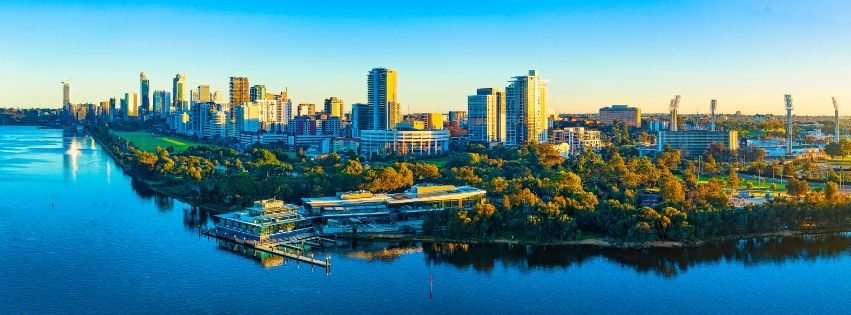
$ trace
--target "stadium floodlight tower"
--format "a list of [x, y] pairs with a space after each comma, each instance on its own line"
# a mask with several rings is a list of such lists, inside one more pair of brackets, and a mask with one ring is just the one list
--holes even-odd
[[835, 98], [836, 97], [832, 97], [832, 102], [834, 107], [835, 113], [835, 117], [834, 121], [835, 125], [835, 132], [834, 141], [838, 143], [840, 138], [840, 130], [839, 125], [840, 121], [839, 116], [838, 104]]
[[713, 98], [710, 102], [710, 118], [711, 120], [710, 131], [716, 131], [716, 114], [717, 100]]
[[678, 131], [678, 129], [677, 110], [680, 102], [680, 95], [676, 95], [674, 99], [671, 100], [670, 105], [670, 125], [669, 130], [674, 132]]
[[787, 133], [786, 154], [790, 157], [792, 154], [792, 127], [793, 129], [792, 122], [792, 114], [793, 106], [791, 94], [787, 94], [783, 97], [785, 98], [785, 102], [787, 114]]

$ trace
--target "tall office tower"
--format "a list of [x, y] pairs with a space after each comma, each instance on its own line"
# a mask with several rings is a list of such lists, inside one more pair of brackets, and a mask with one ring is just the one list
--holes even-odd
[[299, 103], [297, 109], [297, 116], [311, 116], [316, 115], [316, 108], [315, 104], [309, 103]]
[[108, 121], [110, 121], [114, 120], [118, 113], [116, 112], [116, 108], [119, 104], [118, 103], [117, 98], [113, 97], [109, 99], [109, 112]]
[[249, 81], [247, 77], [230, 77], [230, 104], [234, 105], [237, 104], [241, 104], [250, 101], [250, 88]]
[[529, 142], [535, 141], [543, 143], [547, 142], [548, 138], [547, 113], [547, 81], [538, 75], [537, 70], [529, 70], [528, 75], [514, 77], [506, 89], [506, 145], [518, 145]]
[[330, 117], [338, 117], [343, 118], [343, 100], [337, 98], [332, 96], [324, 101], [324, 113]]
[[267, 94], [265, 85], [255, 85], [250, 88], [250, 100], [251, 102], [255, 102], [259, 100], [264, 100]]
[[143, 111], [143, 114], [146, 114], [153, 109], [151, 107], [152, 105], [151, 99], [150, 82], [146, 76], [144, 72], [140, 72], [140, 85], [141, 107]]
[[163, 90], [157, 90], [153, 92], [153, 111], [156, 115], [160, 115], [164, 117], [171, 113], [173, 110], [171, 107], [171, 96], [170, 92]]
[[391, 130], [395, 128], [396, 124], [401, 121], [400, 107], [397, 98], [397, 72], [395, 69], [379, 68], [373, 68], [368, 75], [368, 105], [371, 109], [373, 117], [373, 128], [377, 130]]
[[497, 142], [504, 142], [506, 137], [506, 94], [501, 89], [495, 88], [480, 88], [475, 95], [468, 96], [468, 120], [467, 124], [468, 128], [470, 141], [486, 143]]
[[202, 103], [211, 102], [212, 100], [212, 95], [210, 91], [210, 86], [208, 85], [199, 85], [197, 89], [197, 98], [193, 100], [198, 103]]
[[70, 95], [70, 83], [68, 82], [62, 82], [63, 94], [63, 108], [69, 115], [71, 110]]
[[138, 116], [138, 109], [140, 104], [139, 101], [139, 95], [136, 93], [125, 93], [125, 97], [122, 104], [122, 108], [123, 114], [125, 119], [130, 118], [134, 118]]
[[172, 107], [178, 110], [184, 111], [188, 110], [188, 101], [189, 95], [187, 95], [186, 76], [183, 74], [177, 74], [173, 80], [173, 88], [172, 95], [173, 99], [172, 103]]
[[98, 121], [109, 121], [110, 111], [109, 100], [105, 100], [100, 102], [98, 111], [100, 118]]
[[359, 137], [362, 130], [371, 130], [375, 129], [373, 125], [373, 116], [372, 109], [369, 105], [360, 103], [352, 104], [351, 117], [351, 123], [352, 137]]

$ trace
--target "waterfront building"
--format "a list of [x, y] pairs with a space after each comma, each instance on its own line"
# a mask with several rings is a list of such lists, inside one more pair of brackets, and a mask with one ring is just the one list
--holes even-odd
[[584, 150], [598, 150], [603, 147], [602, 136], [601, 132], [598, 130], [589, 130], [583, 127], [568, 127], [561, 129], [554, 129], [550, 131], [549, 143], [556, 145], [567, 144], [568, 146], [563, 146], [558, 149], [562, 150], [566, 150], [566, 156], [573, 156], [581, 154]]
[[250, 101], [253, 102], [266, 99], [267, 92], [266, 91], [266, 86], [264, 85], [255, 85], [250, 88]]
[[484, 143], [501, 143], [505, 141], [506, 135], [506, 119], [505, 94], [501, 89], [493, 88], [480, 88], [475, 95], [468, 96], [467, 104], [468, 108], [468, 118], [467, 122], [468, 136], [469, 141]]
[[297, 107], [297, 112], [296, 116], [311, 116], [316, 114], [316, 108], [315, 104], [309, 103], [299, 103]]
[[392, 130], [401, 119], [400, 106], [397, 99], [397, 69], [375, 68], [369, 72], [367, 81], [368, 89], [368, 103], [372, 116], [372, 129], [381, 130]]
[[142, 114], [147, 115], [152, 109], [152, 105], [150, 85], [150, 82], [143, 71], [140, 74], [140, 86], [141, 104]]
[[187, 91], [186, 78], [185, 74], [176, 74], [173, 80], [173, 85], [172, 96], [173, 98], [172, 105], [176, 110], [180, 110], [185, 111], [189, 110], [189, 105]]
[[235, 237], [248, 240], [261, 241], [274, 241], [289, 238], [299, 234], [313, 235], [315, 232], [310, 218], [305, 217], [299, 213], [300, 207], [292, 204], [287, 204], [280, 200], [272, 199], [254, 201], [253, 206], [243, 211], [217, 215], [219, 222], [216, 227], [217, 234], [229, 237]]
[[249, 81], [247, 77], [230, 77], [229, 90], [230, 88], [230, 104], [232, 105], [241, 104], [250, 101], [250, 88]]
[[330, 235], [344, 233], [382, 233], [415, 232], [421, 230], [423, 221], [427, 213], [436, 212], [470, 210], [473, 206], [484, 202], [486, 191], [468, 186], [417, 184], [404, 193], [386, 194], [377, 194], [366, 191], [341, 192], [332, 197], [302, 198], [305, 215], [316, 217], [316, 221], [322, 234]]
[[538, 75], [537, 70], [529, 70], [527, 75], [514, 77], [506, 89], [506, 145], [517, 145], [535, 141], [543, 143], [547, 142], [548, 135], [547, 114], [547, 81]]
[[657, 133], [657, 140], [658, 150], [662, 151], [667, 145], [674, 149], [679, 149], [684, 157], [696, 157], [702, 155], [712, 143], [721, 143], [729, 150], [738, 150], [739, 146], [738, 136], [736, 131], [716, 131], [692, 130], [678, 131], [662, 130]]
[[626, 105], [613, 105], [609, 107], [604, 107], [599, 110], [599, 123], [603, 125], [612, 125], [616, 121], [620, 121], [628, 125], [626, 126], [640, 128], [641, 126], [641, 112], [639, 108]]
[[343, 118], [343, 100], [337, 98], [332, 96], [324, 101], [324, 111], [328, 116], [335, 117]]
[[389, 130], [362, 130], [360, 133], [361, 142], [360, 149], [361, 154], [367, 156], [384, 156], [392, 154], [404, 155], [427, 156], [433, 156], [442, 155], [448, 153], [449, 147], [449, 130], [411, 131]]

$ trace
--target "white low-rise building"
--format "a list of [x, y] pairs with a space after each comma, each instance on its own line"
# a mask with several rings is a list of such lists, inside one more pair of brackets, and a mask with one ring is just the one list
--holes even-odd
[[392, 154], [424, 156], [434, 156], [446, 154], [449, 150], [449, 142], [450, 134], [448, 130], [403, 131], [399, 130], [362, 130], [360, 133], [360, 151], [362, 155], [369, 156], [384, 156]]

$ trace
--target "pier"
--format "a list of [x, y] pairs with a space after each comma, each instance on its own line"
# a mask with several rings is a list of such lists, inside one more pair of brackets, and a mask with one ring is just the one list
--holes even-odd
[[[331, 266], [330, 257], [326, 257], [324, 260], [316, 259], [312, 256], [314, 255], [307, 256], [300, 254], [301, 249], [291, 243], [260, 242], [251, 240], [247, 240], [221, 235], [219, 235], [214, 229], [201, 231], [201, 234], [221, 240], [229, 242], [259, 251], [280, 256], [286, 258], [325, 268], [328, 273]], [[276, 249], [279, 247], [286, 247], [297, 252], [293, 252]]]

